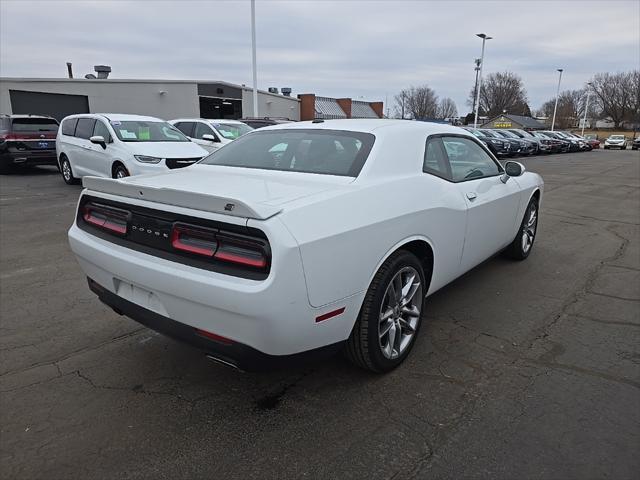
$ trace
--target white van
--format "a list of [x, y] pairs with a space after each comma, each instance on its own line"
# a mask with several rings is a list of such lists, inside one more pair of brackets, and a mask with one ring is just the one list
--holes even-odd
[[134, 115], [114, 114], [80, 114], [64, 117], [56, 139], [56, 152], [59, 165], [64, 181], [69, 184], [75, 183], [84, 176], [95, 176], [113, 178], [122, 178], [127, 176], [159, 172], [189, 166], [206, 156], [208, 152], [192, 142], [173, 126], [158, 118]]
[[220, 119], [183, 118], [168, 121], [194, 142], [205, 148], [208, 152], [212, 152], [216, 150], [220, 147], [253, 130], [253, 128], [238, 120]]

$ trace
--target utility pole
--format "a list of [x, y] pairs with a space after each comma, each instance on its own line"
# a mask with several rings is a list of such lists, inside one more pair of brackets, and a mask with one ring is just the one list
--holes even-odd
[[479, 72], [480, 70], [481, 59], [477, 58], [475, 60], [475, 80], [473, 98], [473, 103], [472, 112], [475, 112], [476, 100], [478, 85]]
[[592, 84], [591, 82], [587, 83], [587, 93], [583, 123], [581, 132], [581, 136], [584, 136], [584, 132], [586, 124], [588, 112], [590, 96]]
[[556, 69], [559, 73], [559, 77], [557, 89], [556, 97], [553, 115], [551, 129], [551, 131], [554, 131], [555, 122], [559, 95], [561, 81], [563, 70], [564, 69]]
[[257, 73], [256, 50], [256, 38], [255, 15], [255, 0], [251, 0], [251, 23], [252, 45], [252, 57], [253, 79], [253, 116], [258, 118], [258, 101], [257, 78]]
[[486, 39], [487, 40], [493, 39], [492, 38], [483, 33], [475, 34], [482, 39], [482, 49], [480, 62], [479, 79], [478, 88], [476, 94], [475, 114], [474, 119], [474, 128], [477, 128], [478, 115], [479, 105], [479, 98], [482, 85], [482, 75], [484, 60], [484, 55]]

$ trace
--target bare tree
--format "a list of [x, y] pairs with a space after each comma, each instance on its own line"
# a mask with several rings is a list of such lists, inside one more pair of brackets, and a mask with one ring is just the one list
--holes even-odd
[[395, 103], [395, 117], [404, 118], [423, 119], [428, 118], [436, 118], [438, 114], [438, 97], [433, 89], [425, 85], [417, 87], [411, 87], [402, 91], [394, 97]]
[[640, 84], [638, 79], [640, 72], [636, 70], [635, 71], [614, 73], [597, 73], [591, 81], [592, 85], [592, 89], [595, 94], [596, 100], [602, 111], [603, 116], [610, 117], [614, 123], [616, 128], [620, 127], [624, 121], [633, 119], [637, 115], [638, 107], [640, 107]]
[[409, 89], [402, 89], [398, 94], [394, 96], [394, 114], [395, 118], [399, 118], [404, 119], [409, 115], [408, 105]]
[[[558, 105], [556, 113], [556, 120], [555, 124], [560, 128], [569, 128], [578, 124], [579, 119], [583, 117], [586, 97], [586, 90], [567, 90], [560, 93], [558, 97]], [[543, 104], [539, 111], [541, 116], [552, 117], [555, 104], [555, 97]]]
[[444, 119], [449, 119], [458, 115], [457, 108], [455, 102], [450, 98], [446, 97], [446, 98], [441, 99], [438, 109], [438, 113], [437, 118]]
[[[480, 92], [479, 111], [490, 117], [496, 116], [503, 112], [527, 116], [531, 114], [528, 104], [528, 98], [521, 78], [517, 75], [511, 72], [503, 72], [489, 74], [484, 80]], [[467, 104], [472, 105], [473, 101], [474, 89], [471, 90]]]

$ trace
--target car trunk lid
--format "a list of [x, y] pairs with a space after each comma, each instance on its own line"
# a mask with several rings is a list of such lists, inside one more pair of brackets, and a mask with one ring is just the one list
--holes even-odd
[[289, 172], [281, 172], [206, 165], [195, 165], [169, 173], [129, 177], [121, 180], [93, 177], [84, 177], [83, 184], [89, 190], [199, 210], [233, 216], [262, 220], [267, 219], [281, 212], [287, 203], [345, 185], [352, 182], [354, 178]]

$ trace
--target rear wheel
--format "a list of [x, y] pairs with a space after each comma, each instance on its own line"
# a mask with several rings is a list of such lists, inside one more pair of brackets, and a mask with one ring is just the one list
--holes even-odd
[[347, 357], [358, 366], [376, 372], [390, 371], [404, 361], [414, 344], [421, 322], [421, 318], [426, 291], [425, 277], [421, 263], [416, 256], [406, 250], [399, 250], [390, 256], [378, 270], [366, 294], [360, 313], [345, 347]]
[[537, 230], [538, 218], [538, 207], [539, 203], [537, 197], [533, 197], [530, 201], [525, 212], [520, 228], [515, 238], [509, 247], [507, 247], [506, 252], [511, 258], [518, 260], [525, 260], [529, 255], [533, 246]]
[[77, 184], [79, 180], [74, 176], [72, 170], [70, 162], [66, 156], [62, 156], [60, 163], [60, 169], [63, 179], [68, 185]]

